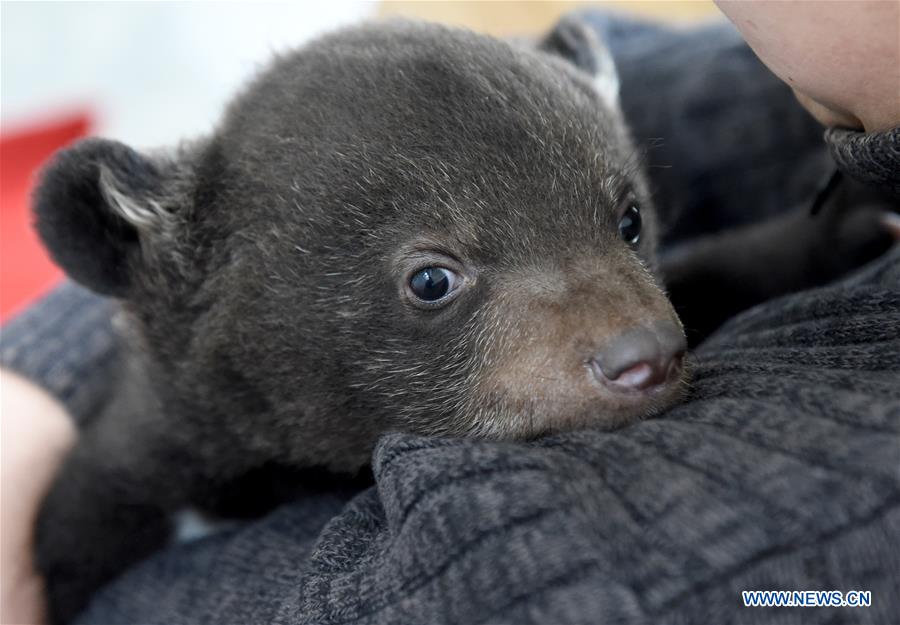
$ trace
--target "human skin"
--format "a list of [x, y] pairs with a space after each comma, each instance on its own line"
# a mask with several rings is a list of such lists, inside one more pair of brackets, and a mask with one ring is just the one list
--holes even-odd
[[734, 24], [757, 55], [776, 75], [793, 88], [800, 102], [824, 125], [861, 129], [870, 132], [887, 130], [900, 125], [900, 3], [896, 0], [847, 0], [821, 1], [799, 0], [715, 0], [718, 6]]
[[2, 431], [2, 447], [0, 457], [0, 494], [3, 500], [0, 509], [0, 623], [25, 625], [43, 623], [45, 619], [41, 581], [35, 571], [31, 554], [34, 522], [40, 502], [45, 494], [64, 455], [74, 443], [76, 435], [72, 420], [59, 403], [41, 389], [14, 373], [0, 369], [0, 427]]

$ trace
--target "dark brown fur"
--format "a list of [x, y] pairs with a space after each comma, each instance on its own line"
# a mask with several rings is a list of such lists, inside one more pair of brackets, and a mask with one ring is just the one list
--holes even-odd
[[[333, 34], [278, 59], [237, 98], [213, 135], [166, 154], [141, 154], [113, 141], [88, 140], [62, 153], [48, 166], [36, 197], [37, 226], [51, 253], [75, 280], [121, 300], [126, 351], [114, 401], [85, 431], [43, 506], [37, 530], [38, 565], [46, 579], [54, 622], [72, 619], [99, 586], [167, 540], [172, 512], [185, 505], [208, 505], [249, 475], [277, 466], [293, 469], [315, 466], [351, 473], [366, 465], [375, 442], [386, 431], [517, 439], [575, 427], [613, 427], [660, 412], [680, 397], [679, 379], [648, 395], [616, 396], [597, 383], [587, 362], [603, 345], [632, 328], [679, 322], [655, 275], [655, 219], [643, 176], [616, 104], [595, 88], [593, 73], [610, 71], [606, 52], [575, 22], [559, 26], [539, 52], [442, 26], [402, 23], [372, 25]], [[413, 271], [435, 265], [452, 267], [465, 280], [457, 298], [447, 305], [426, 310], [410, 301], [406, 289]], [[640, 206], [645, 226], [637, 247], [621, 240], [616, 225], [629, 205]]]
[[[354, 471], [365, 465], [379, 435], [399, 429], [429, 434], [521, 438], [583, 425], [612, 427], [659, 410], [677, 399], [677, 385], [654, 399], [622, 402], [592, 382], [586, 361], [608, 338], [656, 317], [678, 320], [653, 275], [654, 223], [645, 185], [616, 104], [600, 97], [590, 75], [566, 61], [559, 40], [538, 51], [439, 26], [393, 23], [344, 30], [278, 59], [235, 100], [214, 135], [170, 153], [147, 156], [110, 141], [88, 140], [59, 155], [45, 172], [36, 199], [37, 225], [49, 249], [71, 276], [97, 291], [121, 298], [130, 355], [114, 403], [84, 433], [44, 506], [38, 529], [38, 553], [57, 623], [72, 617], [98, 585], [166, 539], [171, 510], [201, 501], [243, 476], [268, 465]], [[424, 265], [453, 265], [467, 279], [457, 299], [440, 309], [417, 309], [403, 293], [411, 273]], [[645, 222], [640, 245], [633, 249], [618, 237], [617, 225], [624, 206], [640, 204]], [[567, 41], [606, 54], [578, 24], [567, 24]]]

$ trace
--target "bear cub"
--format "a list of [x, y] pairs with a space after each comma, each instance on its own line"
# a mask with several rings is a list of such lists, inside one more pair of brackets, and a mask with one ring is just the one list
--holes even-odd
[[[685, 331], [662, 285], [654, 252], [658, 223], [618, 103], [615, 71], [609, 52], [581, 24], [567, 19], [535, 48], [435, 25], [399, 22], [347, 28], [278, 58], [235, 99], [212, 135], [165, 152], [140, 152], [114, 141], [90, 138], [62, 152], [47, 166], [35, 198], [36, 226], [51, 254], [72, 279], [121, 303], [124, 357], [109, 406], [86, 427], [43, 505], [37, 528], [37, 562], [47, 584], [52, 620], [58, 625], [74, 618], [97, 588], [168, 540], [173, 510], [206, 502], [244, 476], [272, 464], [353, 472], [365, 466], [378, 436], [393, 429], [431, 435], [517, 440], [579, 427], [613, 428], [659, 413], [681, 399], [687, 377]], [[681, 259], [673, 275], [673, 297], [692, 273]]]

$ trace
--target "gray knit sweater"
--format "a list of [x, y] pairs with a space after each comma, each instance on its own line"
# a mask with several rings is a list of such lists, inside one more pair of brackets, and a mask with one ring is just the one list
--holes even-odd
[[[364, 489], [337, 486], [311, 493], [259, 520], [193, 543], [176, 545], [130, 571], [98, 595], [81, 623], [464, 623], [897, 623], [900, 616], [900, 249], [841, 282], [763, 304], [731, 320], [693, 354], [696, 371], [689, 400], [662, 416], [615, 432], [581, 431], [522, 445], [389, 435], [380, 442], [373, 460], [375, 485]], [[658, 202], [669, 221], [669, 242], [761, 217], [808, 199], [832, 164], [818, 129], [794, 103], [789, 91], [763, 69], [733, 31], [721, 26], [673, 32], [600, 14], [588, 15], [619, 58], [626, 112], [647, 154]], [[30, 374], [62, 397], [76, 415], [89, 416], [104, 397], [104, 368], [115, 359], [108, 304], [69, 284], [3, 330], [3, 363]], [[875, 136], [832, 130], [828, 135], [832, 157], [846, 173], [896, 193], [900, 182], [897, 131]], [[741, 589], [871, 590], [871, 608], [744, 608]]]

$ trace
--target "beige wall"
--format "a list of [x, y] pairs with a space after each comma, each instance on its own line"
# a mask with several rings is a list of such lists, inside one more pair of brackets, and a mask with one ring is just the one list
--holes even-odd
[[688, 22], [715, 16], [720, 14], [711, 0], [682, 1], [678, 0], [666, 1], [617, 0], [600, 2], [542, 1], [484, 1], [480, 2], [446, 1], [388, 1], [380, 2], [378, 14], [382, 16], [402, 16], [465, 26], [477, 31], [500, 36], [523, 34], [537, 34], [549, 28], [561, 15], [574, 9], [592, 6], [608, 8], [672, 22]]

